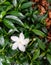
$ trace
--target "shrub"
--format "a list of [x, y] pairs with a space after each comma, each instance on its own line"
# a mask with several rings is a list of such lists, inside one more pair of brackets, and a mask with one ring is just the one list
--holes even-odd
[[[39, 1], [37, 4], [36, 0], [35, 1], [33, 0], [34, 1], [24, 0], [0, 0], [0, 65], [51, 65], [51, 38], [50, 36], [50, 41], [48, 40], [49, 36], [47, 39], [48, 31], [50, 31], [50, 27], [49, 29], [47, 29], [46, 24], [46, 18], [48, 18], [48, 11], [50, 8], [50, 2], [51, 0], [48, 0], [47, 3], [49, 3], [48, 8], [49, 9], [45, 10], [45, 14], [42, 10], [41, 12], [41, 8], [38, 7], [42, 5], [39, 5]], [[42, 8], [44, 8], [43, 5]], [[51, 27], [51, 24], [50, 25]]]

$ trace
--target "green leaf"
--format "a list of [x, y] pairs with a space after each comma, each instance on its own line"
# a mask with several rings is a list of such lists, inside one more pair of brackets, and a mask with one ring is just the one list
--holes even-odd
[[33, 57], [33, 60], [35, 60], [39, 57], [40, 53], [40, 50], [38, 49], [36, 49]]
[[4, 3], [6, 0], [0, 0], [0, 5]]
[[22, 21], [17, 17], [12, 15], [7, 15], [6, 18], [16, 20], [17, 22], [18, 23], [22, 25], [24, 25]]
[[46, 0], [50, 3], [51, 3], [51, 0]]
[[46, 52], [42, 52], [39, 58], [43, 58], [45, 56]]
[[46, 36], [42, 31], [35, 29], [31, 30], [37, 35], [44, 37]]
[[13, 8], [13, 5], [11, 5], [7, 7], [6, 12]]
[[38, 39], [38, 43], [40, 48], [43, 50], [45, 50], [46, 46], [45, 45], [42, 41], [43, 40]]
[[13, 11], [9, 12], [8, 14], [16, 16], [20, 18], [21, 19], [25, 17], [21, 12]]
[[6, 15], [6, 11], [3, 11], [1, 12], [2, 18]]
[[0, 36], [0, 45], [4, 45], [4, 37], [2, 36]]
[[33, 14], [33, 18], [35, 21], [39, 21], [38, 20], [37, 17], [38, 19], [37, 15]]
[[18, 17], [22, 18], [26, 17], [20, 12], [18, 12], [17, 15]]
[[19, 0], [19, 3], [21, 3], [25, 2], [25, 0]]
[[17, 4], [17, 0], [13, 0], [13, 4], [16, 8]]
[[10, 29], [16, 29], [18, 31], [12, 22], [8, 20], [4, 19], [3, 22], [6, 27]]
[[46, 19], [48, 14], [47, 14], [43, 16], [42, 15], [41, 22], [44, 22], [42, 21]]
[[51, 55], [49, 54], [47, 54], [47, 59], [51, 65]]
[[0, 21], [2, 21], [2, 18], [6, 15], [6, 11], [2, 11], [0, 15]]
[[25, 9], [31, 7], [33, 3], [34, 2], [26, 2], [28, 3], [24, 3], [21, 7], [21, 9]]
[[12, 4], [8, 1], [7, 1], [2, 4], [6, 5], [10, 5]]

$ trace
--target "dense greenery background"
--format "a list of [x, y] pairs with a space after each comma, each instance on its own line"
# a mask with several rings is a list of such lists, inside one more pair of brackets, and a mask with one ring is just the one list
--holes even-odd
[[[47, 38], [47, 34], [48, 32], [46, 28], [45, 18], [47, 18], [48, 13], [47, 13], [44, 15], [40, 16], [39, 14], [40, 12], [37, 8], [37, 6], [35, 6], [33, 10], [32, 5], [32, 4], [36, 4], [28, 0], [0, 0], [0, 59], [2, 59], [2, 61], [3, 65], [15, 65], [13, 64], [18, 65], [51, 65], [51, 41], [49, 44], [48, 42], [46, 36]], [[12, 42], [10, 38], [13, 34], [14, 35], [18, 36], [20, 32], [23, 32], [25, 37], [29, 37], [30, 38], [30, 42], [27, 47], [25, 52], [24, 53], [18, 50], [18, 49], [13, 51], [11, 47], [12, 46]], [[48, 0], [49, 3], [51, 0]], [[10, 31], [11, 30], [13, 31]]]

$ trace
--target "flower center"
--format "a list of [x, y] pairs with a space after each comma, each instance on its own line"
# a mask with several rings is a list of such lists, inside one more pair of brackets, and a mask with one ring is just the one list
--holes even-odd
[[21, 40], [20, 39], [19, 44], [22, 44]]

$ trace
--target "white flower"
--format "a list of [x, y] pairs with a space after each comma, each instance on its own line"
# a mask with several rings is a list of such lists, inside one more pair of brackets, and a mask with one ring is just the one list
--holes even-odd
[[20, 33], [19, 37], [15, 36], [11, 36], [11, 38], [14, 42], [13, 46], [12, 47], [13, 51], [14, 50], [18, 48], [19, 50], [24, 52], [28, 43], [29, 43], [29, 38], [26, 38], [25, 40], [24, 35], [23, 33]]

